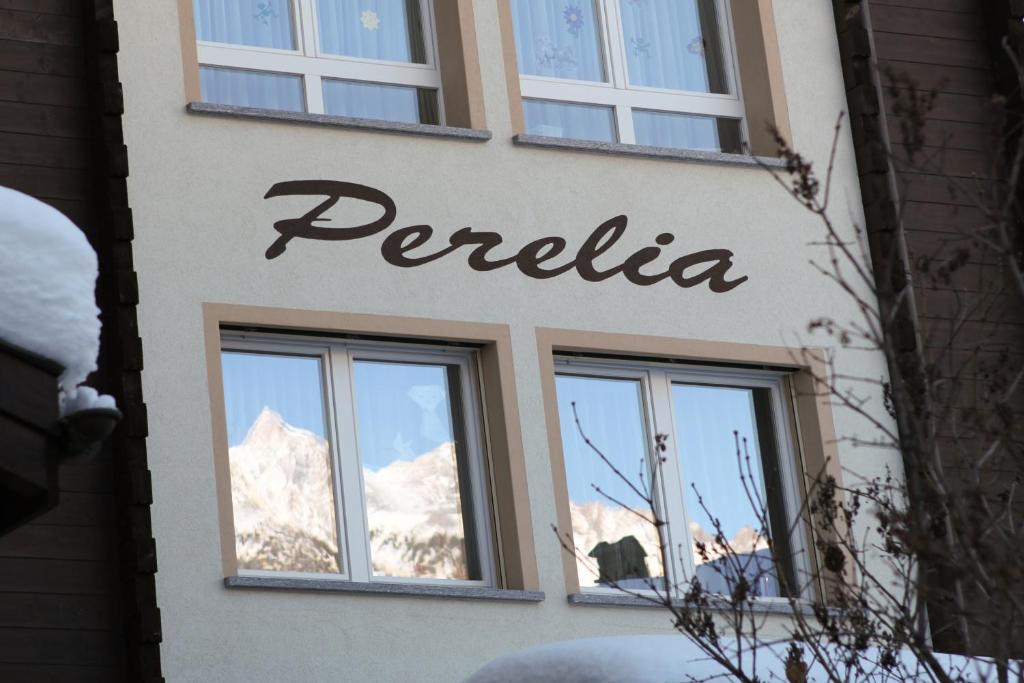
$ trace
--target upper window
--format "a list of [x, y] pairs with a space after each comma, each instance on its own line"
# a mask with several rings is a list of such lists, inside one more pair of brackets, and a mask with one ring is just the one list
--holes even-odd
[[193, 0], [202, 97], [205, 102], [413, 123], [439, 124], [442, 118], [439, 94], [441, 83], [437, 62], [430, 0]]
[[[785, 597], [787, 585], [797, 595], [795, 573], [801, 562], [780, 541], [789, 538], [788, 527], [798, 512], [798, 492], [780, 374], [732, 369], [686, 368], [654, 364], [622, 364], [597, 360], [563, 359], [556, 361], [556, 389], [573, 536], [578, 555], [577, 568], [580, 587], [597, 591], [612, 586], [643, 590], [666, 580], [658, 540], [664, 541], [670, 560], [668, 585], [681, 587], [694, 576], [709, 592], [728, 593], [741, 572], [752, 585], [752, 592], [759, 597]], [[635, 512], [650, 516], [647, 504], [638, 492], [649, 486], [656, 471], [654, 500], [659, 516], [668, 522], [661, 540], [653, 524]], [[755, 501], [763, 502], [780, 564], [773, 563]], [[651, 459], [655, 433], [668, 436], [664, 462], [657, 466]], [[724, 557], [713, 540], [719, 532], [732, 547], [733, 557]], [[607, 463], [586, 443], [584, 436], [608, 459]]]
[[388, 344], [299, 341], [290, 337], [223, 336], [221, 354], [237, 567], [242, 574], [314, 574], [355, 581], [422, 581], [493, 585], [495, 576], [474, 352], [465, 349]]
[[527, 134], [734, 153], [740, 153], [744, 113], [737, 82], [727, 0], [512, 0], [512, 14]]

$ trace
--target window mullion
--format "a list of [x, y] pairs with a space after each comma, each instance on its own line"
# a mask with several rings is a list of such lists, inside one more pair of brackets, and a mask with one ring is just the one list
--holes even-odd
[[797, 577], [797, 583], [804, 588], [797, 597], [813, 601], [814, 597], [814, 578], [811, 570], [808, 550], [811, 546], [807, 528], [803, 520], [801, 501], [804, 497], [804, 489], [798, 473], [806, 471], [800, 455], [804, 452], [799, 443], [799, 436], [795, 413], [790, 411], [795, 405], [796, 395], [786, 393], [793, 388], [789, 382], [779, 381], [771, 389], [773, 427], [776, 433], [778, 466], [783, 490], [784, 510], [776, 512], [784, 515], [783, 525], [794, 530], [793, 536], [789, 540], [789, 549], [793, 553], [791, 564], [793, 572]]
[[[488, 512], [488, 501], [487, 470], [484, 454], [484, 438], [480, 431], [481, 421], [477, 409], [481, 404], [479, 395], [476, 391], [475, 370], [473, 364], [463, 357], [459, 362], [462, 400], [460, 404], [451, 406], [451, 411], [458, 411], [462, 414], [466, 432], [468, 467], [471, 478], [472, 504], [476, 533], [476, 537], [472, 539], [467, 538], [466, 543], [475, 543], [477, 552], [480, 554], [482, 579], [488, 586], [500, 586], [496, 576], [495, 549], [491, 542], [492, 534], [487, 531], [493, 527], [491, 516]], [[466, 507], [462, 501], [463, 511]]]
[[320, 75], [306, 74], [303, 77], [307, 112], [314, 114], [324, 114], [325, 110], [322, 81]]
[[607, 53], [607, 60], [611, 68], [610, 80], [614, 87], [624, 90], [627, 86], [627, 81], [625, 51], [617, 0], [602, 0], [605, 29], [605, 49]]
[[743, 145], [748, 146], [750, 141], [749, 125], [745, 109], [741, 82], [739, 75], [738, 47], [736, 43], [733, 26], [730, 0], [719, 0], [717, 5], [719, 24], [719, 31], [722, 38], [724, 57], [726, 61], [726, 69], [729, 91], [741, 106], [740, 123], [740, 138]]
[[724, 54], [728, 88], [728, 92], [742, 101], [742, 96], [738, 74], [738, 67], [737, 48], [735, 40], [735, 35], [732, 29], [731, 10], [729, 0], [716, 0], [716, 6], [719, 32]]
[[632, 116], [632, 107], [625, 105], [618, 105], [614, 107], [616, 124], [619, 142], [626, 144], [635, 144], [636, 140]]
[[689, 531], [689, 522], [684, 503], [685, 483], [682, 478], [679, 463], [679, 448], [672, 408], [671, 393], [671, 383], [668, 373], [662, 370], [654, 370], [650, 372], [654, 420], [656, 433], [667, 435], [665, 459], [660, 467], [661, 485], [664, 501], [663, 514], [667, 524], [670, 568], [666, 571], [672, 586], [679, 584], [681, 589], [685, 590], [684, 580], [695, 577], [695, 566], [691, 551], [692, 541]]
[[297, 25], [300, 32], [300, 47], [302, 54], [314, 58], [317, 54], [316, 35], [315, 0], [294, 0], [299, 12]]
[[368, 581], [370, 572], [369, 549], [367, 545], [364, 494], [359, 457], [351, 366], [351, 355], [343, 346], [332, 347], [331, 362], [334, 389], [333, 394], [338, 436], [336, 449], [340, 475], [341, 499], [340, 511], [344, 521], [345, 554], [348, 560], [347, 576], [354, 581]]

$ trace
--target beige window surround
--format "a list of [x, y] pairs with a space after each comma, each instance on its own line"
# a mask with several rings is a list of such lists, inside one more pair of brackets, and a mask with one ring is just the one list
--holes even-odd
[[[833, 475], [841, 485], [842, 478], [837, 456], [835, 432], [829, 396], [823, 394], [819, 378], [826, 377], [827, 369], [821, 349], [805, 349], [680, 339], [676, 338], [543, 328], [536, 329], [544, 408], [555, 497], [558, 529], [571, 535], [572, 527], [555, 383], [555, 355], [559, 353], [579, 353], [620, 357], [629, 356], [642, 360], [662, 359], [680, 361], [712, 362], [732, 366], [766, 366], [793, 370], [786, 378], [787, 389], [791, 399], [786, 407], [794, 433], [792, 437], [797, 451], [799, 476], [805, 497], [807, 480], [823, 473]], [[566, 592], [571, 595], [580, 591], [575, 558], [563, 551], [562, 556]], [[813, 542], [806, 549], [815, 575], [825, 574]], [[824, 539], [825, 535], [814, 530], [805, 517], [805, 538]], [[831, 591], [826, 584], [814, 587], [818, 599], [826, 601]]]
[[[445, 126], [486, 130], [482, 84], [473, 6], [474, 0], [438, 0], [432, 4], [434, 11], [434, 23], [437, 33], [438, 57], [445, 114]], [[179, 23], [182, 53], [185, 104], [202, 101], [200, 86], [198, 54], [196, 43], [196, 32], [193, 11], [193, 0], [178, 0]]]
[[[750, 140], [751, 153], [757, 156], [771, 157], [777, 155], [777, 147], [767, 128], [774, 125], [786, 140], [791, 141], [791, 132], [773, 10], [773, 0], [730, 0], [731, 16], [734, 29], [739, 77]], [[512, 128], [515, 134], [525, 133], [525, 126], [510, 0], [498, 0], [500, 29]]]
[[204, 336], [210, 403], [214, 466], [217, 488], [223, 573], [226, 578], [238, 575], [232, 505], [227, 432], [221, 362], [221, 330], [223, 326], [243, 326], [278, 332], [314, 332], [438, 342], [470, 343], [477, 348], [491, 487], [490, 493], [495, 530], [495, 547], [499, 568], [499, 588], [529, 591], [540, 590], [534, 545], [511, 347], [511, 335], [507, 325], [251, 306], [205, 303], [203, 307]]

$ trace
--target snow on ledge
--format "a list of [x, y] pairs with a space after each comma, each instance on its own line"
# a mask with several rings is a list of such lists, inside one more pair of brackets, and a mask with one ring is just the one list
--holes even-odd
[[56, 209], [30, 196], [8, 188], [0, 187], [0, 338], [61, 364], [65, 368], [59, 379], [66, 400], [74, 400], [78, 385], [96, 368], [99, 345], [100, 324], [94, 291], [98, 272], [96, 255], [81, 230]]

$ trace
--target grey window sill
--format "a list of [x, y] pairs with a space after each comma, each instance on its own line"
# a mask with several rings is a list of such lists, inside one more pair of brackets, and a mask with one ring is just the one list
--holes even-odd
[[[662, 603], [646, 600], [642, 597], [621, 593], [601, 593], [581, 592], [568, 595], [568, 602], [573, 605], [582, 605], [666, 609]], [[786, 615], [792, 615], [793, 607], [787, 602], [767, 601], [755, 601], [748, 609], [758, 613]], [[810, 605], [799, 605], [802, 615], [813, 616], [814, 612]], [[711, 608], [717, 611], [726, 611], [731, 608], [727, 605], [723, 604], [721, 608]], [[672, 600], [673, 606], [682, 607], [684, 603], [680, 600]]]
[[785, 162], [780, 159], [772, 157], [758, 157], [751, 155], [723, 153], [639, 145], [570, 139], [526, 134], [517, 134], [512, 139], [514, 144], [522, 146], [595, 153], [601, 154], [638, 157], [656, 159], [752, 167], [756, 168], [762, 165], [771, 168], [784, 168]]
[[545, 594], [541, 592], [470, 586], [447, 586], [435, 584], [368, 582], [364, 583], [325, 579], [252, 576], [230, 576], [224, 578], [224, 585], [228, 588], [293, 590], [375, 595], [426, 597], [437, 597], [450, 599], [488, 600], [502, 602], [537, 603], [544, 601]]
[[186, 111], [193, 114], [210, 115], [316, 125], [349, 129], [374, 131], [388, 133], [457, 139], [468, 141], [486, 141], [492, 138], [492, 131], [484, 130], [434, 125], [394, 122], [379, 120], [315, 114], [200, 102], [191, 102], [186, 105]]

